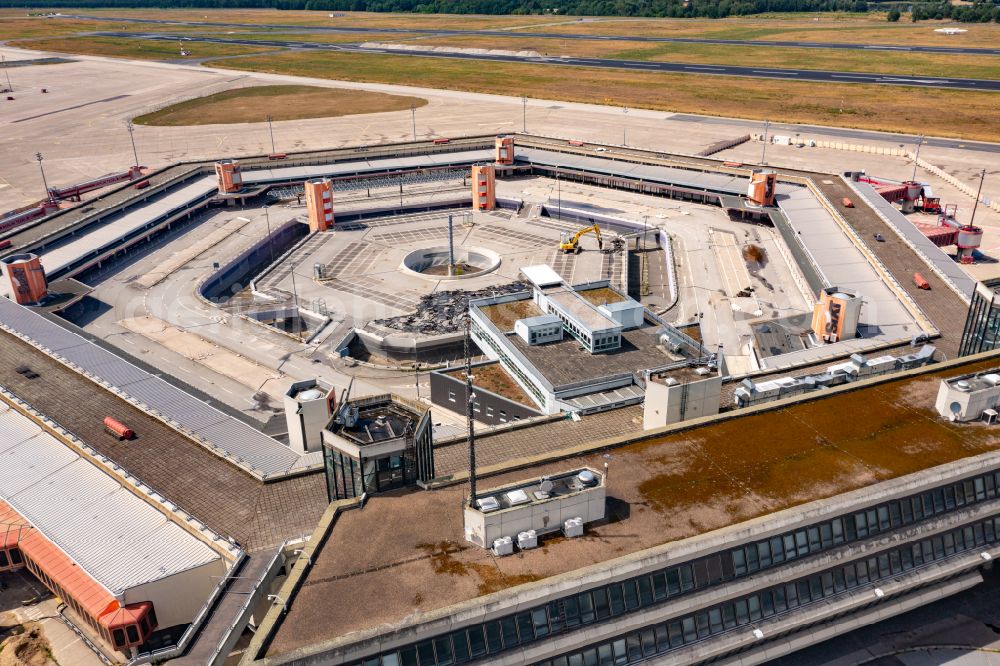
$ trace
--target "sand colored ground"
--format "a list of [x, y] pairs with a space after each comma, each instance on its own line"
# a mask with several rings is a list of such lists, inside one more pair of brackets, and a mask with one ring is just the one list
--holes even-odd
[[121, 320], [118, 324], [128, 330], [149, 339], [178, 354], [203, 365], [211, 370], [236, 381], [253, 390], [265, 393], [275, 402], [280, 403], [284, 392], [284, 375], [257, 364], [243, 356], [214, 344], [195, 334], [181, 330], [156, 317], [141, 317]]
[[51, 656], [51, 651], [40, 626], [36, 623], [27, 623], [20, 628], [21, 632], [10, 636], [0, 643], [0, 666], [50, 666], [56, 663]]
[[154, 269], [139, 277], [134, 284], [147, 289], [157, 284], [195, 258], [237, 232], [249, 222], [249, 218], [237, 217], [223, 225], [205, 237], [185, 247], [160, 264]]

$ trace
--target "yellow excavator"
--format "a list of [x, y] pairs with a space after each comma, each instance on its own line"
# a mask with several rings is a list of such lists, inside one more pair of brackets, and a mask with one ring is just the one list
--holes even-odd
[[583, 229], [571, 236], [568, 232], [562, 232], [559, 249], [565, 253], [579, 253], [582, 249], [579, 244], [580, 238], [588, 233], [593, 232], [597, 239], [599, 249], [603, 249], [603, 240], [598, 223]]

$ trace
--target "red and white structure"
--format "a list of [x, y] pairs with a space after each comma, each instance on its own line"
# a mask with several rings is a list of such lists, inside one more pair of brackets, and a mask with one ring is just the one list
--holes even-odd
[[957, 208], [956, 204], [948, 204], [939, 215], [937, 225], [926, 224], [917, 222], [912, 222], [926, 237], [939, 247], [946, 247], [954, 245], [957, 249], [957, 257], [961, 264], [971, 264], [975, 262], [974, 252], [982, 245], [983, 230], [977, 226], [961, 223], [955, 219]]
[[918, 209], [930, 213], [938, 213], [942, 211], [940, 198], [936, 197], [928, 184], [911, 181], [901, 182], [883, 178], [877, 178], [861, 174], [857, 181], [868, 183], [887, 201], [900, 204], [902, 212], [911, 213]]
[[128, 171], [110, 174], [74, 185], [63, 188], [49, 188], [49, 194], [52, 200], [70, 200], [79, 201], [83, 194], [115, 184], [138, 179], [142, 176], [141, 168], [137, 166], [131, 166]]

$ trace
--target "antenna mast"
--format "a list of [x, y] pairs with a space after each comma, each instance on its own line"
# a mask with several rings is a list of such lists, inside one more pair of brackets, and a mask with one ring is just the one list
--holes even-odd
[[470, 494], [469, 499], [469, 508], [476, 508], [476, 469], [475, 436], [473, 414], [474, 396], [473, 387], [473, 377], [471, 371], [471, 355], [470, 348], [471, 326], [471, 319], [466, 312], [464, 347], [466, 374], [467, 408], [466, 412], [468, 431], [469, 471]]

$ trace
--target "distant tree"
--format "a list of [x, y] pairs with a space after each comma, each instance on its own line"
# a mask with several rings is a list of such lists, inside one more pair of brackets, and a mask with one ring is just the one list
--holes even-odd
[[894, 9], [888, 13], [887, 18], [888, 22], [897, 22], [900, 20], [901, 14], [898, 10]]

